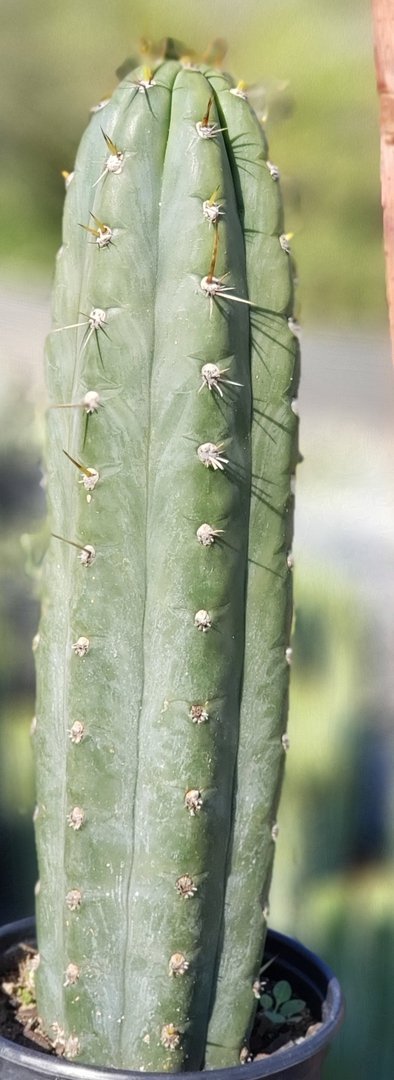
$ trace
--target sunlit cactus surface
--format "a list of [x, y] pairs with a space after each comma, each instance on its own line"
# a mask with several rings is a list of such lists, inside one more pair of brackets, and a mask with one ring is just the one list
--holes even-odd
[[284, 229], [277, 168], [269, 161], [264, 133], [243, 88], [213, 66], [168, 58], [125, 75], [110, 100], [94, 110], [67, 184], [63, 242], [57, 261], [52, 330], [47, 342], [48, 422], [46, 462], [52, 536], [46, 558], [42, 619], [37, 639], [38, 703], [34, 738], [37, 772], [36, 830], [39, 864], [37, 912], [40, 961], [37, 976], [39, 1014], [59, 1053], [83, 1062], [138, 1070], [172, 1072], [237, 1064], [251, 1026], [265, 934], [279, 792], [285, 754], [291, 618], [293, 479], [297, 458], [298, 343], [293, 315], [292, 259]]

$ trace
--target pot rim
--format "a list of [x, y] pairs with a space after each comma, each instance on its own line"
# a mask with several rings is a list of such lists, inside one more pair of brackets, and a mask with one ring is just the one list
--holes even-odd
[[[325, 962], [297, 940], [270, 928], [267, 934], [266, 952], [279, 955], [280, 959], [288, 957], [288, 966], [304, 978], [320, 996], [322, 1005], [322, 1026], [312, 1035], [300, 1042], [279, 1050], [264, 1059], [223, 1068], [176, 1073], [171, 1075], [184, 1077], [188, 1080], [200, 1080], [204, 1074], [213, 1080], [245, 1080], [258, 1080], [265, 1077], [283, 1076], [287, 1069], [291, 1069], [313, 1057], [324, 1056], [329, 1044], [344, 1018], [344, 1000], [339, 982]], [[63, 1077], [69, 1080], [111, 1080], [136, 1080], [143, 1075], [146, 1080], [168, 1080], [169, 1072], [144, 1072], [108, 1067], [88, 1065], [45, 1054], [35, 1049], [29, 1049], [0, 1036], [0, 1059], [36, 1073], [57, 1079]], [[0, 955], [3, 950], [5, 940], [8, 948], [25, 936], [35, 937], [35, 920], [30, 916], [16, 922], [7, 924], [0, 928]]]

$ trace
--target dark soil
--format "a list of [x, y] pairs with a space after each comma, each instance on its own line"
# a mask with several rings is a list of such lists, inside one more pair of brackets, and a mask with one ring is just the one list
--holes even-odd
[[0, 1033], [2, 1037], [25, 1047], [32, 1049], [32, 1043], [42, 1052], [53, 1054], [57, 1053], [41, 1030], [36, 1007], [34, 991], [34, 974], [37, 952], [34, 945], [27, 942], [18, 945], [13, 949], [7, 950], [7, 955], [1, 958], [0, 977]]

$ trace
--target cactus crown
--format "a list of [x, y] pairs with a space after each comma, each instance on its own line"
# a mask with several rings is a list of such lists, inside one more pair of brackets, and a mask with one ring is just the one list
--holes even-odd
[[292, 478], [297, 460], [297, 418], [292, 408], [298, 380], [298, 342], [294, 333], [291, 258], [285, 244], [277, 168], [269, 162], [265, 136], [242, 88], [214, 66], [214, 56], [201, 64], [179, 59], [171, 41], [161, 59], [123, 75], [111, 99], [95, 108], [67, 183], [63, 242], [57, 261], [52, 330], [47, 343], [48, 417], [47, 459], [49, 504], [53, 533], [46, 559], [45, 586], [37, 659], [38, 699], [34, 738], [37, 772], [36, 830], [40, 875], [36, 907], [41, 962], [37, 974], [39, 1009], [48, 1032], [65, 1055], [88, 1063], [164, 1072], [235, 1064], [251, 1023], [264, 936], [276, 829], [276, 811], [285, 753], [291, 611]]

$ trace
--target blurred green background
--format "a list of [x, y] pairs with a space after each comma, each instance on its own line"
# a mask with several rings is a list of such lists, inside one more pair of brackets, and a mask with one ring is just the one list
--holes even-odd
[[295, 555], [296, 613], [288, 763], [271, 906], [271, 924], [299, 937], [322, 954], [341, 977], [347, 999], [347, 1021], [326, 1066], [325, 1080], [391, 1080], [394, 1057], [394, 1028], [386, 1019], [394, 978], [393, 763], [391, 656], [393, 595], [392, 576], [393, 536], [390, 485], [393, 392], [387, 335], [380, 205], [378, 104], [375, 89], [370, 4], [363, 0], [207, 0], [161, 3], [157, 0], [67, 0], [0, 0], [0, 83], [3, 105], [0, 115], [0, 345], [3, 373], [0, 395], [0, 791], [1, 858], [0, 913], [4, 922], [32, 911], [35, 868], [31, 818], [34, 796], [28, 729], [34, 709], [34, 682], [31, 643], [38, 621], [39, 566], [43, 548], [44, 491], [40, 483], [45, 405], [41, 355], [49, 320], [49, 298], [54, 254], [60, 242], [64, 188], [60, 170], [72, 168], [76, 147], [92, 105], [110, 92], [116, 81], [114, 72], [126, 55], [137, 54], [140, 35], [156, 40], [168, 33], [201, 51], [217, 36], [230, 42], [225, 66], [252, 86], [251, 97], [268, 130], [271, 160], [279, 165], [299, 279], [296, 313], [303, 325], [303, 376], [300, 397], [302, 448], [305, 458], [298, 474]]
[[274, 100], [267, 125], [281, 169], [288, 209], [288, 227], [296, 232], [303, 317], [378, 320], [384, 318], [384, 300], [377, 162], [378, 149], [377, 104], [374, 87], [369, 0], [245, 0], [243, 4], [227, 0], [183, 0], [165, 5], [159, 0], [72, 0], [63, 4], [58, 0], [1, 0], [1, 39], [2, 153], [0, 189], [0, 230], [4, 263], [9, 273], [19, 274], [22, 265], [45, 276], [58, 243], [62, 188], [59, 179], [60, 169], [71, 169], [78, 140], [91, 106], [114, 88], [114, 73], [122, 58], [133, 51], [141, 34], [155, 40], [169, 33], [200, 51], [217, 36], [229, 39], [228, 67], [249, 83], [263, 83], [271, 97], [276, 85], [289, 84]]

